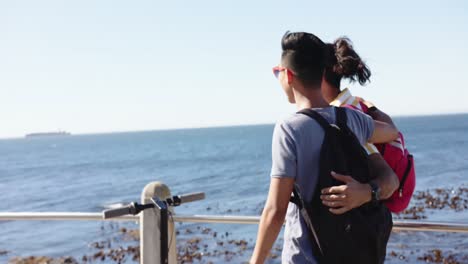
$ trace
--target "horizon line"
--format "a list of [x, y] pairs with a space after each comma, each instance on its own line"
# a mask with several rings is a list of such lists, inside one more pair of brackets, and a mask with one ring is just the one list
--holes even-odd
[[[135, 133], [147, 132], [166, 131], [186, 130], [195, 129], [225, 128], [233, 127], [252, 126], [256, 126], [275, 125], [275, 121], [271, 123], [258, 123], [236, 124], [225, 124], [202, 126], [185, 127], [183, 126], [178, 127], [158, 128], [139, 129], [133, 130], [127, 130], [105, 131], [88, 132], [80, 133], [76, 133], [76, 134], [71, 131], [64, 130], [62, 131], [72, 134], [68, 136], [78, 136], [95, 135], [112, 134]], [[468, 112], [458, 112], [456, 113], [427, 114], [403, 115], [395, 115], [391, 118], [399, 118], [422, 117], [445, 116], [458, 115], [467, 115]], [[26, 138], [26, 135], [31, 133], [27, 133], [21, 136], [1, 137], [0, 135], [0, 140], [21, 139]], [[55, 131], [51, 130], [50, 133]], [[33, 133], [39, 133], [37, 132], [30, 132]]]

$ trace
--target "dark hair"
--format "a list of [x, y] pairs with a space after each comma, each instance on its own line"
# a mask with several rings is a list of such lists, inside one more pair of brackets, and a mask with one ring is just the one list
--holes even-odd
[[281, 59], [283, 66], [292, 70], [297, 78], [307, 87], [320, 88], [322, 78], [326, 63], [326, 44], [316, 36], [310, 33], [302, 32], [288, 32], [283, 35], [281, 43], [282, 47], [282, 54]]
[[340, 87], [340, 83], [342, 78], [348, 79], [352, 82], [357, 81], [362, 85], [370, 81], [371, 72], [367, 65], [362, 60], [353, 48], [352, 43], [347, 37], [340, 37], [331, 44], [327, 44], [327, 51], [329, 59], [328, 64], [325, 70], [325, 80], [338, 88]]

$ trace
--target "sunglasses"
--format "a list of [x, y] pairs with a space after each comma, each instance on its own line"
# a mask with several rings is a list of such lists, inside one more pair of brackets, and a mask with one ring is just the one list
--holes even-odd
[[274, 74], [277, 79], [278, 77], [280, 72], [284, 70], [286, 70], [286, 68], [278, 66], [274, 66], [272, 70], [273, 70], [273, 74]]

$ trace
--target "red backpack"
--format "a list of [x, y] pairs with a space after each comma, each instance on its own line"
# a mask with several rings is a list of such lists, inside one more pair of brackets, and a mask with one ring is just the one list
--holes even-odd
[[[415, 187], [416, 182], [415, 175], [414, 161], [413, 157], [406, 148], [403, 135], [399, 131], [399, 137], [395, 140], [389, 143], [381, 144], [375, 144], [375, 145], [384, 159], [397, 175], [400, 183], [398, 189], [393, 193], [391, 197], [384, 202], [391, 212], [398, 213], [406, 209], [412, 197]], [[361, 100], [359, 102], [361, 109], [351, 105], [347, 105], [344, 107], [352, 108], [367, 113], [369, 109], [367, 105]]]

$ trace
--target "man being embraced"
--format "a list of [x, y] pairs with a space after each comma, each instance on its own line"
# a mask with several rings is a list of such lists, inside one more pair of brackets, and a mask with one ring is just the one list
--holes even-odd
[[[272, 142], [272, 166], [269, 193], [261, 218], [255, 247], [250, 263], [264, 263], [275, 241], [286, 218], [282, 256], [282, 263], [317, 263], [317, 256], [318, 252], [314, 252], [313, 239], [308, 231], [308, 227], [297, 205], [289, 203], [294, 186], [298, 188], [305, 201], [311, 199], [316, 189], [319, 173], [319, 163], [322, 144], [325, 132], [319, 123], [305, 115], [296, 113], [277, 123], [274, 130]], [[290, 103], [295, 104], [298, 111], [311, 108], [332, 124], [335, 124], [335, 108], [329, 105], [322, 95], [321, 88], [321, 82], [328, 59], [326, 45], [319, 38], [312, 34], [303, 32], [287, 32], [282, 39], [282, 52], [279, 66], [274, 68], [274, 72]], [[368, 142], [380, 143], [394, 140], [398, 135], [398, 131], [393, 125], [373, 120], [369, 116], [350, 109], [344, 109], [347, 119], [347, 125], [362, 145]], [[346, 196], [346, 203], [350, 204], [346, 211], [372, 200], [372, 185], [378, 185], [381, 191], [380, 198], [384, 199], [390, 196], [397, 186], [394, 182], [394, 175], [382, 177], [372, 184], [361, 183], [346, 175], [341, 175], [331, 172], [333, 176], [346, 182], [346, 190], [339, 193]], [[339, 210], [344, 204], [328, 204], [332, 210]]]

